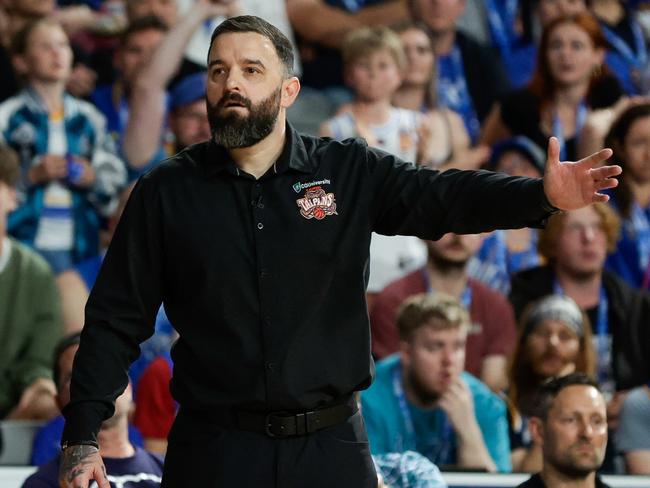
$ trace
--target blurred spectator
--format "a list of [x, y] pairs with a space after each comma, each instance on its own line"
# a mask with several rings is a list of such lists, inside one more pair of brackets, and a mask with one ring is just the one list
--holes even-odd
[[127, 18], [130, 24], [140, 18], [152, 16], [160, 19], [166, 26], [171, 27], [178, 21], [178, 6], [176, 0], [124, 0]]
[[463, 372], [465, 346], [470, 320], [466, 309], [455, 299], [443, 294], [422, 294], [407, 299], [397, 318], [400, 335], [400, 353], [385, 359], [377, 364], [375, 381], [368, 390], [362, 392], [362, 411], [367, 429], [371, 452], [375, 454], [413, 450], [422, 454], [440, 467], [472, 468], [490, 471], [511, 471], [505, 405], [488, 387], [471, 375]]
[[465, 235], [447, 234], [437, 241], [425, 241], [428, 249], [428, 261], [426, 266], [411, 273], [387, 286], [376, 298], [370, 312], [372, 335], [372, 350], [375, 357], [382, 358], [397, 351], [401, 345], [395, 315], [401, 303], [410, 296], [420, 293], [444, 292], [461, 301], [471, 314], [472, 326], [469, 330], [465, 368], [468, 372], [478, 377], [495, 391], [505, 388], [507, 383], [506, 358], [513, 348], [515, 341], [515, 324], [512, 308], [503, 296], [467, 275], [467, 264], [481, 245], [481, 238], [477, 235]]
[[556, 19], [565, 16], [573, 16], [587, 11], [587, 4], [585, 0], [524, 0], [521, 5], [520, 16], [522, 27], [522, 36], [520, 42], [512, 47], [508, 55], [503, 59], [513, 88], [521, 88], [529, 83], [538, 62], [538, 47], [542, 29]]
[[437, 466], [419, 453], [412, 451], [406, 451], [399, 453], [390, 453], [373, 455], [373, 460], [379, 476], [381, 477], [386, 484], [380, 484], [378, 488], [384, 487], [393, 488], [447, 488], [447, 485], [442, 476]]
[[650, 475], [650, 386], [646, 385], [633, 390], [627, 395], [621, 409], [620, 423], [616, 433], [616, 441], [617, 447], [624, 455], [627, 474]]
[[117, 192], [124, 183], [126, 174], [123, 163], [114, 153], [112, 141], [107, 135], [103, 116], [91, 105], [65, 93], [64, 88], [71, 70], [71, 52], [67, 36], [58, 23], [47, 18], [30, 23], [14, 37], [13, 50], [15, 64], [27, 80], [27, 87], [18, 95], [0, 104], [0, 141], [4, 141], [17, 151], [20, 157], [22, 178], [19, 188], [22, 198], [21, 204], [9, 218], [9, 232], [20, 240], [33, 246], [46, 258], [55, 273], [68, 269], [76, 262], [97, 252], [100, 219], [110, 214], [116, 203]]
[[[60, 453], [61, 437], [64, 425], [64, 418], [59, 412], [69, 401], [69, 385], [73, 362], [80, 340], [80, 332], [63, 336], [55, 346], [52, 364], [53, 377], [56, 388], [56, 402], [58, 409], [56, 417], [52, 419], [39, 429], [33, 440], [31, 465], [41, 466], [55, 459]], [[140, 448], [143, 444], [141, 435], [137, 430], [129, 426], [129, 441]]]
[[548, 379], [576, 372], [581, 372], [591, 375], [595, 374], [595, 353], [593, 348], [591, 328], [588, 319], [571, 298], [557, 295], [550, 295], [531, 304], [522, 317], [518, 340], [509, 369], [509, 386], [508, 390], [510, 423], [510, 442], [513, 471], [530, 472], [539, 472], [542, 466], [542, 461], [540, 445], [533, 444], [528, 426], [529, 416], [533, 413], [539, 386]]
[[[125, 24], [124, 14], [118, 9], [114, 8], [121, 0], [111, 0], [104, 2], [103, 9], [93, 10], [87, 5], [72, 4], [62, 5], [53, 0], [34, 1], [30, 0], [4, 0], [7, 18], [5, 29], [0, 29], [4, 34], [3, 44], [5, 48], [9, 47], [14, 36], [30, 22], [47, 18], [58, 21], [69, 36], [73, 39], [74, 51], [73, 75], [68, 79], [67, 84], [68, 91], [73, 95], [84, 98], [92, 91], [97, 77], [91, 58], [91, 51], [95, 46], [93, 35], [108, 36], [120, 30]], [[16, 94], [17, 90], [10, 94]]]
[[[498, 230], [484, 236], [481, 247], [477, 253], [471, 260], [468, 266], [468, 272], [471, 277], [479, 280], [503, 294], [509, 294], [511, 277], [517, 271], [530, 268], [541, 264], [537, 248], [537, 229], [525, 228], [520, 229]], [[506, 173], [512, 176], [523, 176], [537, 178], [542, 177], [545, 164], [545, 155], [541, 148], [524, 136], [518, 136], [505, 140], [495, 145], [491, 158], [485, 168], [489, 170]]]
[[424, 115], [419, 111], [393, 107], [390, 101], [402, 82], [401, 73], [406, 69], [406, 59], [399, 36], [387, 27], [367, 27], [352, 32], [347, 36], [342, 48], [345, 81], [355, 93], [355, 98], [340, 115], [324, 122], [321, 128], [321, 135], [341, 140], [353, 137], [363, 137], [370, 146], [382, 149], [408, 162], [429, 165], [431, 140], [420, 140], [420, 126], [426, 123]]
[[411, 0], [410, 4], [414, 18], [426, 24], [429, 29], [433, 44], [433, 50], [437, 59], [438, 93], [440, 104], [457, 112], [461, 115], [471, 139], [474, 143], [478, 138], [481, 124], [489, 112], [494, 102], [507, 92], [508, 82], [501, 62], [492, 49], [481, 44], [456, 29], [456, 22], [463, 12], [466, 0]]
[[135, 19], [121, 35], [120, 43], [113, 57], [113, 63], [117, 76], [113, 83], [101, 85], [91, 94], [91, 100], [107, 119], [107, 128], [119, 151], [121, 151], [123, 139], [129, 117], [130, 107], [129, 99], [136, 76], [143, 64], [147, 62], [167, 31], [166, 25], [156, 17], [149, 16]]
[[[128, 419], [132, 406], [131, 389], [128, 385], [125, 391], [115, 400], [115, 410], [112, 417], [103, 422], [97, 437], [101, 456], [105, 464], [107, 478], [111, 486], [130, 486], [132, 482], [140, 488], [159, 488], [162, 478], [163, 458], [148, 452], [133, 443], [130, 435]], [[78, 335], [64, 339], [57, 349], [56, 365], [58, 369], [58, 402], [62, 408], [69, 401], [73, 359], [78, 347]], [[58, 488], [60, 456], [56, 457], [42, 466], [24, 482], [23, 488]]]
[[543, 466], [541, 472], [532, 476], [529, 480], [521, 484], [518, 488], [552, 488], [562, 486], [578, 486], [582, 488], [608, 488], [596, 474], [604, 459], [608, 437], [605, 401], [596, 384], [585, 374], [575, 373], [545, 383], [541, 388], [537, 403], [535, 416], [531, 420], [531, 429], [535, 442], [541, 445], [543, 457]]
[[[168, 33], [148, 61], [137, 74], [131, 87], [130, 114], [123, 141], [123, 153], [129, 165], [133, 178], [154, 166], [163, 158], [159, 151], [166, 113], [167, 86], [180, 68], [184, 52], [192, 34], [206, 19], [223, 12], [229, 7], [207, 0], [198, 0], [193, 7]], [[205, 103], [205, 72], [201, 71], [187, 76], [178, 81], [171, 89], [169, 104], [169, 127], [174, 136], [173, 148], [168, 153], [173, 154], [187, 146], [209, 139], [210, 134]]]
[[585, 208], [554, 215], [550, 218], [545, 229], [540, 232], [539, 251], [548, 261], [547, 265], [520, 272], [513, 277], [510, 298], [518, 317], [527, 304], [548, 294], [565, 294], [573, 299], [588, 315], [592, 328], [597, 356], [598, 381], [609, 400], [615, 391], [620, 392], [610, 401], [608, 415], [611, 427], [615, 427], [623, 391], [645, 383], [650, 376], [650, 329], [647, 325], [647, 319], [650, 315], [650, 295], [632, 288], [612, 272], [603, 270], [606, 254], [614, 250], [619, 233], [619, 221], [614, 211], [607, 204], [597, 203]]
[[60, 334], [61, 323], [59, 298], [51, 271], [43, 259], [35, 253], [7, 235], [7, 216], [16, 206], [16, 196], [15, 185], [18, 180], [20, 170], [17, 156], [6, 146], [0, 144], [0, 332], [3, 338], [0, 359], [0, 418], [15, 419], [48, 419], [57, 413], [54, 400], [55, 388], [51, 378], [50, 359], [54, 345]]
[[[425, 116], [419, 111], [397, 108], [391, 105], [391, 99], [401, 82], [401, 73], [407, 63], [399, 37], [387, 27], [366, 27], [350, 33], [343, 44], [342, 51], [346, 81], [355, 93], [355, 99], [344, 111], [321, 125], [321, 134], [339, 140], [354, 137], [363, 137], [370, 146], [378, 147], [411, 163], [429, 164], [431, 149], [431, 140], [420, 140], [422, 126], [428, 123]], [[418, 238], [407, 236], [385, 236], [373, 233], [370, 251], [370, 276], [367, 290], [369, 294], [380, 292], [387, 284], [422, 265], [425, 259], [425, 252]]]
[[427, 124], [420, 124], [418, 134], [420, 141], [430, 141], [426, 165], [442, 170], [450, 168], [475, 169], [487, 158], [488, 152], [485, 147], [474, 149], [469, 148], [470, 140], [462, 120], [457, 113], [438, 104], [435, 58], [430, 37], [425, 24], [409, 21], [393, 27], [395, 31], [399, 34], [406, 57], [406, 66], [403, 72], [402, 83], [394, 95], [392, 102], [397, 107], [423, 112], [427, 117]]
[[619, 179], [619, 185], [611, 191], [611, 203], [618, 213], [622, 222], [621, 238], [617, 243], [616, 251], [609, 255], [606, 264], [607, 269], [611, 270], [633, 287], [648, 289], [650, 278], [648, 273], [650, 262], [650, 102], [638, 105], [632, 105], [619, 116], [612, 126], [606, 138], [606, 145], [614, 150], [614, 160], [624, 169]]
[[576, 144], [590, 110], [611, 106], [619, 99], [622, 93], [617, 81], [602, 68], [603, 61], [607, 44], [596, 20], [588, 12], [571, 17], [561, 17], [551, 22], [544, 30], [541, 41], [537, 68], [530, 84], [525, 88], [510, 93], [494, 108], [484, 126], [482, 141], [489, 145], [516, 135], [524, 135], [541, 147], [546, 147], [549, 136], [556, 136], [560, 142], [561, 160], [572, 160], [576, 158]]
[[641, 25], [635, 18], [630, 6], [625, 1], [615, 0], [591, 0], [590, 8], [599, 20], [604, 34], [609, 44], [609, 49], [606, 56], [606, 63], [610, 70], [618, 79], [625, 92], [632, 95], [643, 94], [642, 73], [648, 62], [648, 53], [646, 41]]

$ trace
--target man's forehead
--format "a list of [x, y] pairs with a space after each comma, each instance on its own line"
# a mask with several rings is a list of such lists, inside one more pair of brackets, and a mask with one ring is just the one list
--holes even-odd
[[588, 414], [596, 412], [601, 413], [605, 413], [605, 403], [602, 395], [595, 387], [588, 385], [573, 385], [565, 388], [558, 393], [554, 403], [553, 408], [557, 413], [580, 412]]
[[268, 62], [274, 62], [279, 63], [280, 61], [272, 41], [266, 37], [256, 32], [238, 32], [236, 33], [224, 33], [217, 36], [213, 41], [210, 52], [209, 63], [218, 60], [224, 62], [235, 60], [240, 61], [247, 59], [259, 59]]

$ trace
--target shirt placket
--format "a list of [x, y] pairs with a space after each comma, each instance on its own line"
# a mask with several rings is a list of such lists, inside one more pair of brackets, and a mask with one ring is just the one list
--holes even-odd
[[272, 287], [268, 259], [264, 249], [268, 249], [269, 231], [265, 217], [264, 184], [258, 181], [251, 186], [251, 204], [253, 216], [255, 252], [256, 256], [256, 271], [259, 295], [260, 326], [262, 341], [262, 347], [264, 359], [263, 365], [267, 397], [267, 403], [273, 404], [274, 393], [277, 389], [278, 375], [278, 364], [277, 359], [271, 346], [272, 323], [273, 318], [271, 313], [272, 299]]

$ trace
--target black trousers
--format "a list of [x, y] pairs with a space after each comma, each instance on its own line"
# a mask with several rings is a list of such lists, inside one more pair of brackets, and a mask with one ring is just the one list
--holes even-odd
[[162, 488], [247, 488], [377, 488], [377, 477], [371, 457], [363, 419], [358, 411], [345, 422], [308, 435], [281, 439], [270, 438], [264, 434], [220, 427], [189, 413], [183, 413], [182, 408], [169, 434], [169, 443], [163, 473]]

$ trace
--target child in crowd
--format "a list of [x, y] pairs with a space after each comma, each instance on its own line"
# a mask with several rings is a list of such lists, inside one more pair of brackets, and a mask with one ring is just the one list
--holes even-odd
[[26, 81], [26, 89], [0, 105], [0, 141], [6, 143], [20, 155], [22, 177], [18, 188], [21, 195], [21, 205], [9, 218], [8, 229], [10, 234], [32, 246], [44, 256], [56, 273], [72, 267], [74, 263], [97, 252], [100, 218], [109, 215], [117, 201], [117, 193], [126, 180], [125, 166], [114, 152], [112, 141], [108, 135], [104, 117], [90, 104], [66, 94], [65, 85], [70, 75], [72, 63], [72, 53], [67, 35], [56, 21], [45, 18], [27, 24], [13, 39], [12, 51], [18, 71]]
[[362, 137], [372, 146], [385, 150], [409, 162], [427, 164], [431, 153], [430, 141], [419, 137], [422, 124], [426, 124], [425, 117], [419, 111], [399, 108], [392, 105], [391, 101], [402, 82], [402, 74], [406, 66], [406, 59], [399, 36], [387, 27], [366, 27], [352, 32], [346, 39], [342, 48], [345, 80], [355, 93], [355, 99], [337, 116], [325, 122], [321, 127], [321, 134], [340, 140], [351, 137]]

